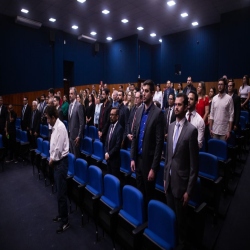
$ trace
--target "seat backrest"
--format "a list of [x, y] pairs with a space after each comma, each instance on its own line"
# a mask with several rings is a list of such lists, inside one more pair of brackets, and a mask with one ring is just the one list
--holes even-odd
[[129, 185], [125, 185], [123, 189], [123, 210], [142, 224], [144, 223], [145, 219], [144, 202], [142, 193], [136, 188], [132, 186]]
[[0, 133], [0, 148], [4, 147], [3, 146], [2, 135]]
[[43, 139], [41, 138], [37, 138], [37, 147], [38, 151], [42, 152], [43, 150]]
[[241, 116], [244, 116], [246, 120], [246, 123], [249, 123], [249, 113], [246, 111], [241, 111]]
[[91, 165], [89, 168], [89, 183], [88, 185], [95, 189], [98, 193], [98, 194], [102, 194], [103, 192], [103, 184], [102, 173], [101, 169], [95, 166]]
[[120, 151], [121, 163], [121, 167], [129, 171], [130, 173], [131, 169], [131, 162], [130, 155], [129, 151], [121, 149]]
[[214, 139], [212, 139], [208, 141], [208, 153], [209, 153], [216, 156], [220, 159], [224, 161], [227, 161], [228, 156], [227, 155], [227, 143], [225, 141]]
[[25, 131], [21, 131], [21, 141], [24, 142], [28, 142], [27, 132]]
[[43, 151], [42, 149], [43, 154], [47, 157], [49, 157], [50, 153], [49, 154], [50, 146], [50, 145], [48, 141], [43, 141], [42, 143]]
[[68, 172], [70, 172], [72, 176], [73, 175], [75, 174], [75, 156], [71, 153], [69, 153], [68, 156], [68, 165], [69, 163], [68, 168]]
[[115, 208], [120, 207], [121, 205], [121, 195], [120, 182], [115, 176], [108, 174], [107, 173], [104, 177], [104, 196], [106, 197], [113, 202], [116, 206]]
[[42, 132], [43, 135], [48, 137], [49, 136], [49, 132], [48, 127], [47, 125], [43, 125], [43, 130], [42, 128], [43, 134]]
[[43, 133], [42, 128], [43, 130], [43, 125], [41, 123], [40, 125], [40, 135], [44, 134]]
[[165, 204], [159, 201], [153, 200], [151, 200], [148, 205], [148, 229], [150, 230], [162, 239], [170, 244], [172, 250], [173, 248], [174, 250], [176, 239], [175, 241], [176, 229], [176, 218], [175, 214], [172, 209]]
[[236, 145], [236, 136], [234, 131], [231, 131], [231, 133], [230, 137], [227, 141], [228, 146], [233, 147], [237, 146]]
[[68, 127], [68, 122], [65, 120], [63, 120], [64, 126], [65, 124], [66, 130]]
[[84, 136], [87, 137], [88, 135], [88, 127], [89, 126], [85, 125]]
[[164, 187], [164, 180], [163, 182], [164, 176], [164, 170], [165, 162], [161, 162], [160, 165], [159, 172], [158, 170], [156, 181], [156, 185], [159, 185], [160, 187]]
[[19, 129], [17, 129], [17, 136], [16, 134], [17, 139], [21, 140], [22, 139], [21, 136], [21, 130]]
[[215, 156], [211, 154], [203, 152], [200, 152], [199, 155], [199, 174], [204, 175], [204, 176], [212, 179], [215, 180], [218, 178], [218, 158]]
[[205, 152], [206, 151], [205, 148], [205, 137], [203, 138], [202, 149], [201, 147], [200, 152]]
[[89, 136], [90, 138], [95, 139], [96, 135], [96, 127], [94, 126], [89, 126]]
[[189, 203], [191, 205], [195, 207], [197, 207], [202, 203], [201, 188], [200, 178], [198, 176], [197, 181], [194, 192], [193, 193], [190, 198]]
[[94, 150], [93, 154], [101, 158], [102, 159], [104, 158], [103, 143], [98, 141], [94, 141], [93, 146], [93, 152]]
[[92, 139], [88, 137], [85, 137], [83, 140], [83, 146], [82, 144], [83, 148], [81, 149], [89, 153], [90, 154], [92, 154], [93, 150], [92, 143]]
[[246, 127], [246, 118], [244, 116], [240, 116], [240, 122], [241, 128], [243, 131]]
[[87, 162], [85, 160], [78, 158], [75, 162], [75, 169], [74, 176], [77, 176], [82, 182], [83, 183], [88, 183], [88, 169]]

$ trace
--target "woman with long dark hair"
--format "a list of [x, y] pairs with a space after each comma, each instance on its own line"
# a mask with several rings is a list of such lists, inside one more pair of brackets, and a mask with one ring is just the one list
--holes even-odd
[[94, 121], [95, 107], [95, 100], [93, 94], [89, 94], [88, 99], [89, 100], [88, 105], [86, 108], [86, 120], [87, 126], [92, 126], [94, 125]]
[[183, 93], [183, 91], [182, 82], [178, 83], [176, 92], [175, 97], [176, 98], [178, 94], [179, 93]]
[[244, 75], [243, 78], [243, 83], [239, 90], [239, 94], [241, 101], [241, 109], [245, 111], [249, 111], [249, 104], [250, 94], [249, 77], [246, 75]]

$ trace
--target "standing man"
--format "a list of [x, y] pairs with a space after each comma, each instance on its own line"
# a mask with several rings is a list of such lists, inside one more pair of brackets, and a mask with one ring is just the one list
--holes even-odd
[[53, 88], [50, 88], [48, 91], [48, 97], [50, 98], [54, 97], [55, 92]]
[[23, 104], [24, 104], [21, 115], [21, 128], [23, 131], [27, 131], [27, 134], [29, 134], [29, 129], [31, 113], [31, 108], [28, 104], [28, 98], [25, 96], [23, 99]]
[[233, 81], [229, 81], [228, 86], [228, 95], [230, 95], [232, 97], [234, 105], [234, 118], [232, 128], [235, 132], [239, 126], [240, 119], [241, 107], [240, 97], [235, 93], [235, 83]]
[[118, 92], [119, 91], [115, 90], [114, 89], [113, 93], [112, 97], [113, 95], [113, 100], [112, 107], [118, 107], [119, 103], [118, 102]]
[[164, 131], [165, 139], [167, 139], [168, 132], [168, 128], [170, 124], [176, 120], [176, 118], [174, 110], [175, 95], [174, 94], [170, 94], [168, 100], [169, 106], [166, 110], [164, 114], [164, 122], [165, 126], [164, 127]]
[[54, 105], [56, 108], [57, 109], [60, 121], [64, 122], [63, 121], [63, 116], [64, 118], [63, 113], [63, 112], [60, 106], [60, 97], [59, 96], [55, 96], [54, 99]]
[[193, 126], [197, 128], [198, 132], [198, 143], [199, 149], [201, 149], [203, 145], [203, 142], [205, 130], [205, 124], [203, 118], [197, 113], [195, 108], [198, 101], [198, 94], [195, 92], [191, 90], [189, 93], [188, 98], [188, 111], [186, 114], [186, 118]]
[[37, 148], [37, 137], [39, 136], [40, 132], [40, 120], [41, 118], [40, 113], [37, 109], [37, 103], [38, 102], [34, 101], [32, 103], [32, 110], [33, 110], [31, 114], [30, 129], [31, 145], [33, 149], [36, 148]]
[[189, 92], [192, 90], [196, 92], [197, 92], [196, 88], [192, 85], [192, 78], [190, 75], [187, 79], [187, 86], [184, 88], [183, 93], [187, 95], [188, 97]]
[[164, 109], [168, 108], [168, 103], [169, 95], [172, 94], [174, 95], [174, 90], [170, 87], [171, 83], [169, 80], [168, 80], [166, 84], [166, 89], [164, 90], [163, 103], [163, 107]]
[[105, 159], [107, 162], [107, 168], [108, 174], [111, 174], [115, 176], [119, 179], [120, 179], [120, 169], [121, 163], [120, 150], [124, 132], [122, 127], [121, 126], [118, 122], [119, 116], [119, 108], [117, 107], [112, 107], [110, 114], [110, 126], [107, 134], [105, 146]]
[[45, 94], [42, 94], [41, 96], [41, 100], [40, 104], [39, 109], [40, 114], [43, 114], [44, 108], [46, 107]]
[[3, 99], [1, 95], [0, 97], [0, 133], [2, 136], [3, 144], [5, 148], [7, 148], [6, 133], [5, 129], [6, 127], [6, 122], [7, 116], [8, 114], [7, 109], [3, 104]]
[[100, 140], [103, 144], [104, 148], [105, 146], [106, 138], [110, 123], [110, 113], [112, 105], [111, 104], [108, 100], [109, 89], [103, 89], [102, 93], [102, 97], [101, 101], [103, 104], [101, 108], [100, 113], [98, 126], [98, 133]]
[[61, 233], [69, 228], [68, 212], [67, 201], [67, 180], [68, 164], [69, 142], [67, 131], [65, 126], [58, 118], [58, 112], [54, 106], [49, 106], [46, 111], [47, 117], [49, 123], [52, 127], [53, 132], [51, 136], [50, 145], [50, 155], [49, 166], [54, 168], [54, 176], [57, 188], [58, 213], [58, 215], [52, 220], [55, 222], [61, 221], [61, 224], [56, 231], [57, 233]]
[[76, 101], [77, 93], [76, 89], [73, 87], [71, 87], [69, 93], [69, 97], [71, 104], [69, 105], [68, 120], [69, 141], [70, 145], [70, 149], [71, 151], [74, 155], [76, 159], [80, 157], [80, 153], [81, 139], [83, 135], [85, 123], [84, 125], [84, 118], [83, 109], [80, 103]]
[[136, 169], [136, 176], [137, 186], [139, 190], [143, 193], [144, 196], [145, 208], [147, 212], [147, 206], [149, 201], [154, 198], [155, 185], [156, 175], [160, 165], [162, 151], [163, 147], [164, 137], [164, 125], [163, 127], [164, 119], [163, 112], [159, 108], [155, 106], [153, 102], [154, 90], [154, 84], [152, 80], [146, 80], [143, 85], [143, 99], [144, 105], [143, 105], [137, 109], [136, 116], [135, 124], [133, 130], [133, 135], [131, 149], [131, 169], [134, 173]]
[[166, 195], [167, 204], [176, 214], [179, 245], [176, 249], [185, 249], [187, 236], [187, 223], [186, 219], [187, 205], [192, 194], [197, 180], [199, 163], [198, 165], [199, 153], [197, 140], [198, 134], [197, 129], [190, 123], [186, 120], [185, 115], [187, 111], [188, 103], [188, 97], [183, 93], [179, 93], [176, 98], [175, 103], [175, 108], [176, 122], [169, 125], [168, 131], [166, 155], [164, 174], [164, 187]]
[[220, 78], [218, 84], [218, 88], [219, 94], [214, 97], [212, 101], [210, 116], [210, 134], [212, 138], [227, 141], [230, 136], [231, 130], [232, 132], [234, 117], [234, 105], [232, 97], [225, 93], [226, 80], [224, 78]]

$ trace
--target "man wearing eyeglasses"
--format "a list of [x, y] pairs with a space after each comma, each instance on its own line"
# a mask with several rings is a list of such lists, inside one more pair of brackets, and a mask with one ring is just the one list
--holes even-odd
[[217, 139], [226, 141], [230, 138], [230, 134], [232, 130], [234, 118], [234, 106], [233, 99], [229, 95], [225, 93], [226, 81], [224, 78], [220, 78], [218, 84], [218, 90], [219, 94], [214, 97], [212, 101], [210, 116], [210, 134], [213, 139]]

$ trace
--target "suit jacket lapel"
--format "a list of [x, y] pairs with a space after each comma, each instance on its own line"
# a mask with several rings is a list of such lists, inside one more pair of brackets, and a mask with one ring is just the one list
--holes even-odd
[[173, 154], [173, 136], [174, 130], [176, 123], [177, 122], [174, 122], [174, 126], [169, 126], [168, 136], [167, 139], [168, 137], [167, 142], [168, 143], [171, 151], [171, 154]]
[[151, 118], [152, 118], [153, 113], [154, 113], [155, 106], [156, 105], [152, 104], [151, 109], [148, 116], [145, 127], [143, 138], [144, 138], [144, 136], [146, 133], [147, 128]]
[[182, 142], [184, 136], [187, 130], [187, 121], [188, 123], [187, 119], [184, 123], [182, 130], [177, 142], [173, 156], [175, 155], [176, 151], [177, 151], [179, 146]]
[[139, 135], [140, 127], [141, 119], [143, 111], [143, 105], [142, 108], [141, 108], [137, 111], [138, 113], [137, 114], [139, 119], [136, 119], [137, 131], [136, 130], [137, 134], [137, 138]]

